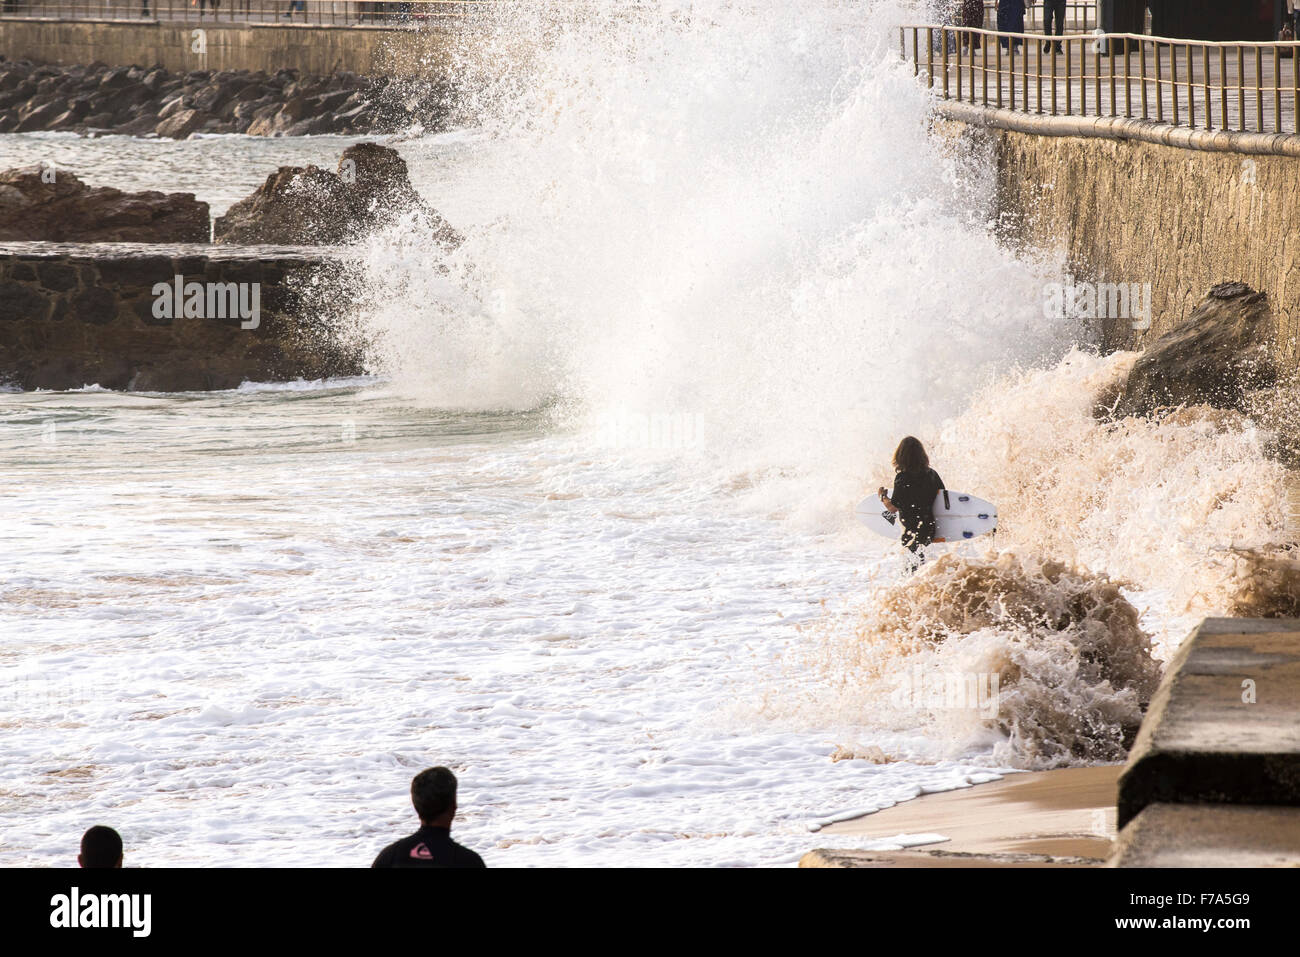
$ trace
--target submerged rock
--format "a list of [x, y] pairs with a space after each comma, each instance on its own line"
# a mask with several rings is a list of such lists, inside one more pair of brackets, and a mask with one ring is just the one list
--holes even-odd
[[1207, 405], [1215, 408], [1247, 411], [1249, 392], [1272, 386], [1277, 380], [1277, 371], [1270, 353], [1275, 329], [1266, 293], [1257, 292], [1241, 282], [1216, 285], [1187, 320], [1153, 342], [1136, 361], [1122, 387], [1103, 402], [1106, 412], [1113, 417], [1148, 415], [1158, 409], [1186, 405]]
[[209, 207], [189, 193], [164, 194], [156, 191], [129, 193], [113, 188], [88, 186], [71, 172], [42, 166], [29, 166], [0, 172], [0, 241], [109, 242], [150, 242], [163, 243], [206, 242], [209, 237]]

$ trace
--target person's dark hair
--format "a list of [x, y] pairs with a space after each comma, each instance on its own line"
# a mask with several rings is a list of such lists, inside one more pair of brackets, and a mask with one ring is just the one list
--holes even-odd
[[87, 830], [81, 839], [80, 852], [80, 863], [83, 868], [117, 868], [123, 856], [123, 845], [120, 835], [113, 828], [105, 826], [95, 826]]
[[439, 766], [422, 771], [412, 780], [411, 787], [412, 802], [421, 821], [434, 821], [456, 805], [457, 780], [453, 772], [446, 768]]
[[893, 456], [893, 466], [897, 472], [920, 473], [929, 468], [929, 461], [927, 453], [919, 440], [911, 436], [907, 436], [900, 443]]

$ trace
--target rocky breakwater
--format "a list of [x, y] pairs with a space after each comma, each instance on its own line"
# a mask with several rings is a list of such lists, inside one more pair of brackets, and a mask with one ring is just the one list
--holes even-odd
[[443, 127], [445, 119], [445, 91], [437, 84], [340, 72], [330, 76], [307, 76], [288, 69], [272, 73], [236, 71], [172, 73], [164, 68], [38, 65], [23, 61], [0, 63], [0, 132], [64, 131], [183, 138], [195, 133], [246, 133], [252, 135], [363, 134], [401, 131], [417, 125], [429, 130]]

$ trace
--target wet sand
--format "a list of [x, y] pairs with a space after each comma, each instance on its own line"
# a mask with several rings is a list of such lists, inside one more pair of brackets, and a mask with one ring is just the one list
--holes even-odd
[[[1115, 832], [1116, 783], [1123, 765], [1116, 765], [1013, 774], [998, 781], [960, 790], [927, 795], [879, 812], [828, 826], [820, 832], [826, 847], [835, 847], [835, 835], [858, 835], [884, 839], [900, 834], [932, 833], [945, 835], [949, 841], [921, 846], [905, 855], [914, 858], [925, 852], [985, 854], [1030, 854], [1093, 859], [1100, 863], [1109, 855]], [[954, 866], [937, 860], [919, 866]]]

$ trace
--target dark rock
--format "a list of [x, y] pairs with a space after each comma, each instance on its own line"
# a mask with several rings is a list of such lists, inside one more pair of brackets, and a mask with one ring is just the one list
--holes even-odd
[[203, 242], [209, 238], [209, 213], [207, 204], [198, 202], [192, 194], [164, 194], [157, 192], [125, 193], [117, 189], [88, 186], [70, 172], [33, 166], [0, 172], [0, 241], [42, 240], [49, 241], [142, 242]]
[[26, 132], [46, 130], [52, 128], [52, 122], [67, 112], [68, 107], [66, 101], [56, 99], [30, 109], [22, 114], [13, 131], [18, 132]]
[[458, 245], [463, 239], [432, 207], [428, 206], [410, 183], [407, 164], [396, 150], [371, 142], [362, 142], [344, 149], [339, 166], [339, 177], [354, 188], [352, 199], [356, 224], [362, 229], [383, 225], [397, 217], [411, 211], [419, 212], [428, 222], [438, 242], [449, 245]]
[[314, 166], [304, 168], [282, 167], [251, 195], [233, 205], [214, 225], [214, 241], [221, 243], [294, 245], [303, 244], [334, 244], [342, 241], [347, 232], [350, 209], [348, 187], [334, 174]]
[[225, 216], [216, 219], [213, 241], [232, 244], [260, 243], [290, 245], [336, 244], [355, 240], [405, 214], [414, 212], [427, 222], [434, 240], [445, 245], [456, 245], [461, 237], [423, 200], [410, 183], [407, 164], [395, 150], [375, 143], [360, 143], [345, 149], [336, 174], [312, 166], [305, 168], [284, 167], [270, 176], [255, 193], [231, 207]]
[[179, 139], [183, 139], [204, 126], [212, 117], [200, 110], [192, 109], [187, 110], [183, 109], [158, 123], [155, 131], [159, 137]]
[[45, 318], [50, 310], [49, 301], [29, 285], [14, 281], [0, 281], [0, 322]]
[[75, 287], [77, 283], [77, 270], [70, 266], [55, 262], [41, 264], [36, 271], [42, 287], [55, 292], [65, 292]]
[[158, 117], [150, 114], [146, 114], [115, 128], [113, 132], [123, 135], [136, 136], [144, 136], [154, 133], [159, 121]]
[[1103, 402], [1114, 417], [1150, 414], [1158, 409], [1186, 405], [1203, 405], [1246, 412], [1246, 393], [1273, 385], [1277, 380], [1277, 371], [1270, 354], [1275, 328], [1267, 296], [1241, 283], [1227, 283], [1214, 287], [1187, 320], [1153, 342], [1138, 359], [1118, 394]]
[[98, 325], [112, 321], [116, 317], [117, 307], [117, 298], [109, 291], [99, 287], [92, 287], [82, 291], [71, 299], [70, 316], [80, 321]]

